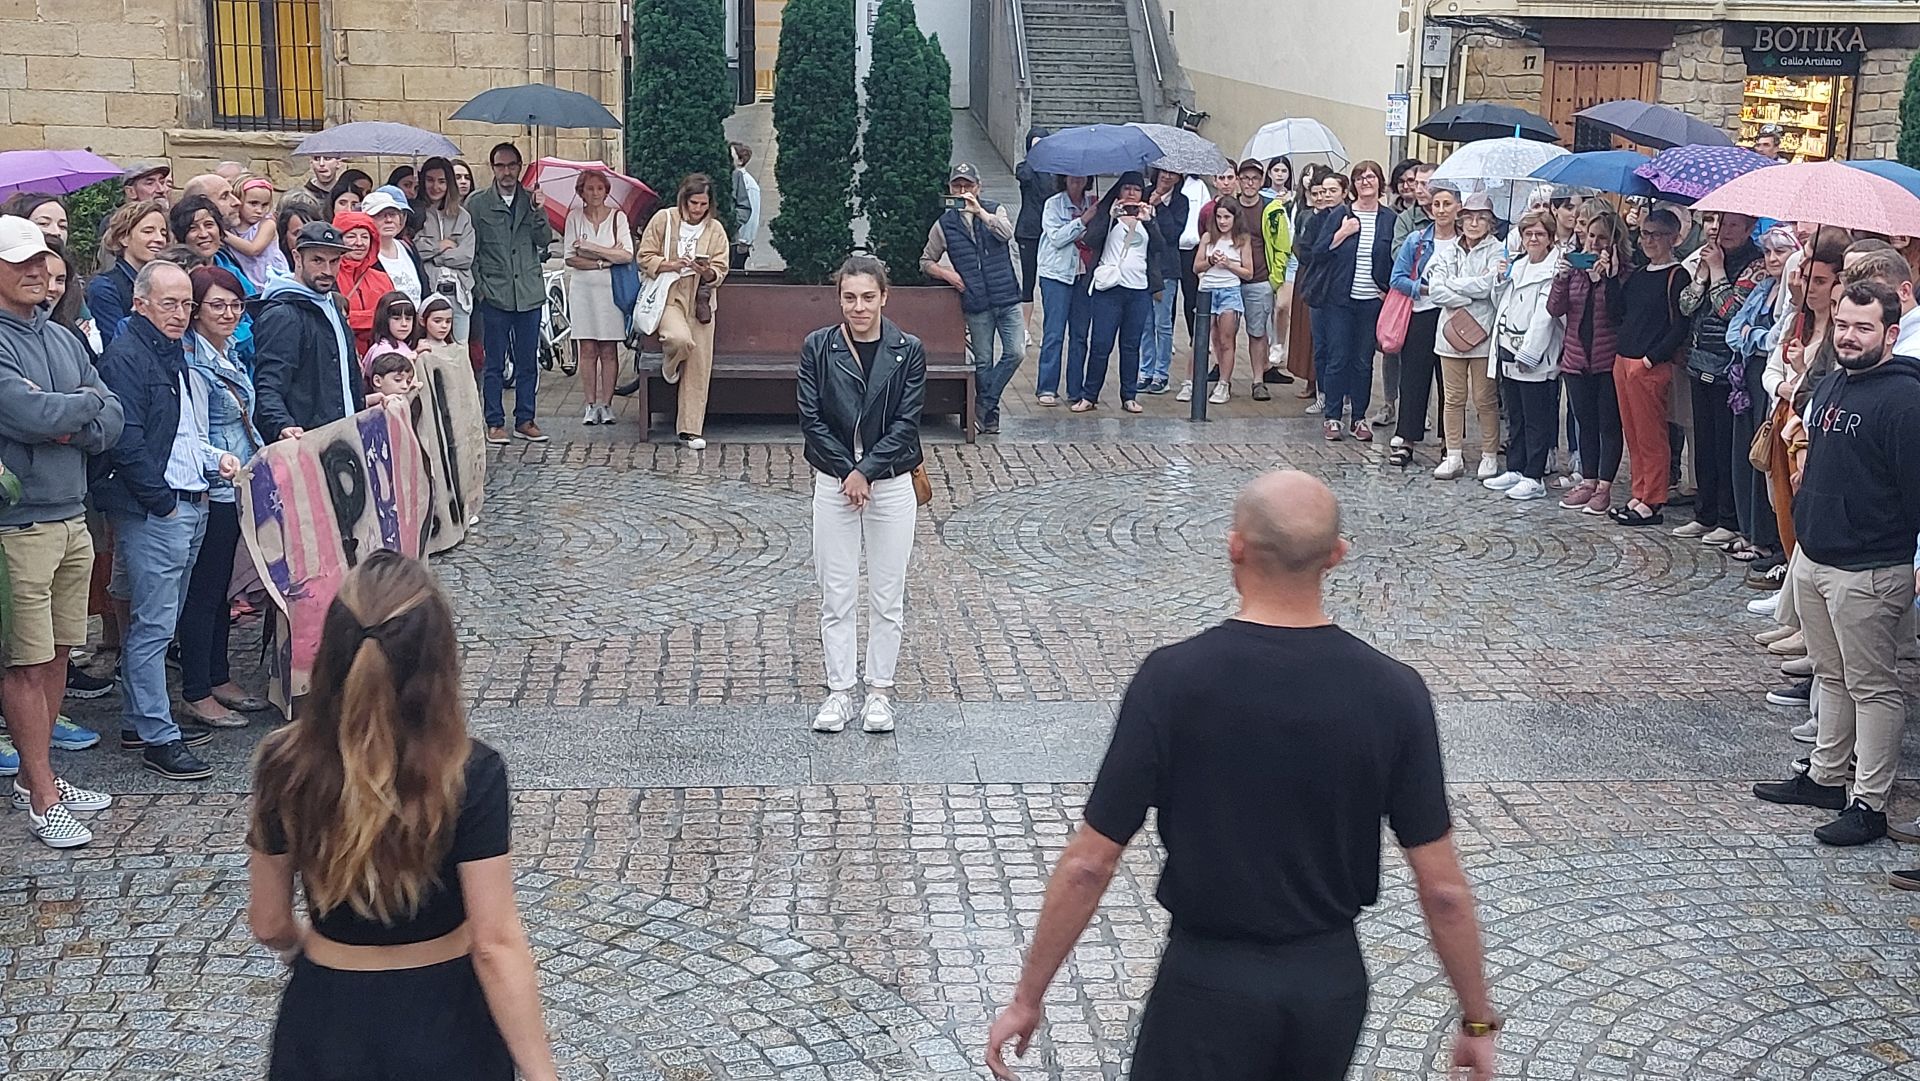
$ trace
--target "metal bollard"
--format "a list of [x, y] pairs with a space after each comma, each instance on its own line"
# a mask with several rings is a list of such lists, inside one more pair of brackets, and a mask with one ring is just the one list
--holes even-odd
[[1202, 290], [1197, 293], [1199, 300], [1193, 334], [1192, 351], [1193, 365], [1192, 376], [1194, 391], [1190, 403], [1190, 419], [1194, 421], [1207, 421], [1208, 389], [1206, 378], [1209, 365], [1211, 313], [1211, 295], [1209, 291]]

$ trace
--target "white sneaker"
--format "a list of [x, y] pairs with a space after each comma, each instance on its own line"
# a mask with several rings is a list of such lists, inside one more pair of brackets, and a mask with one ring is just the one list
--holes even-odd
[[1179, 390], [1176, 395], [1176, 401], [1181, 402], [1190, 402], [1192, 398], [1194, 385], [1192, 380], [1184, 380]]
[[1523, 474], [1510, 470], [1482, 481], [1483, 485], [1488, 489], [1496, 491], [1507, 491], [1526, 479]]
[[1323, 413], [1325, 409], [1325, 402], [1324, 395], [1316, 395], [1315, 399], [1305, 407], [1304, 413], [1308, 415], [1319, 415]]
[[1549, 493], [1545, 484], [1538, 480], [1523, 477], [1521, 481], [1506, 490], [1506, 497], [1513, 500], [1533, 500], [1546, 497]]
[[1790, 730], [1791, 737], [1798, 742], [1810, 745], [1816, 743], [1818, 732], [1818, 724], [1816, 718], [1810, 717]]
[[1772, 592], [1760, 598], [1751, 601], [1745, 606], [1750, 614], [1767, 618], [1772, 618], [1776, 615], [1780, 601], [1779, 592]]
[[1477, 479], [1484, 480], [1497, 476], [1501, 471], [1496, 456], [1492, 455], [1483, 455], [1480, 460], [1476, 472]]
[[812, 725], [813, 731], [825, 733], [836, 733], [841, 732], [854, 715], [854, 705], [850, 693], [843, 691], [835, 691], [830, 694], [817, 712]]
[[31, 832], [50, 848], [63, 849], [85, 845], [92, 840], [92, 832], [75, 820], [63, 804], [57, 803], [49, 808], [45, 816], [35, 814], [29, 805], [27, 814]]
[[1708, 527], [1697, 521], [1690, 521], [1670, 530], [1670, 535], [1678, 538], [1689, 539], [1695, 539], [1705, 536], [1709, 531]]
[[[113, 797], [106, 793], [82, 789], [72, 785], [59, 777], [55, 781], [60, 803], [75, 812], [95, 812], [105, 810], [112, 805]], [[30, 792], [16, 781], [13, 786], [12, 805], [15, 810], [28, 810], [31, 806]]]
[[894, 731], [895, 725], [895, 712], [890, 697], [882, 692], [870, 691], [867, 695], [861, 712], [863, 731], [872, 734], [882, 734]]
[[615, 424], [618, 421], [609, 404], [602, 404], [597, 407], [600, 424], [605, 425]]
[[597, 425], [600, 423], [597, 405], [589, 404], [584, 407], [582, 423], [588, 425]]
[[1221, 382], [1215, 384], [1213, 389], [1208, 398], [1209, 403], [1217, 405], [1225, 404], [1230, 400], [1231, 390], [1229, 383]]
[[703, 450], [707, 447], [707, 442], [703, 437], [695, 435], [685, 436], [680, 439], [680, 445], [687, 449], [696, 451]]
[[1465, 471], [1463, 459], [1460, 454], [1447, 454], [1433, 472], [1434, 479], [1451, 480], [1461, 477]]
[[1700, 544], [1712, 546], [1727, 544], [1741, 536], [1738, 532], [1721, 527], [1713, 529], [1699, 538]]

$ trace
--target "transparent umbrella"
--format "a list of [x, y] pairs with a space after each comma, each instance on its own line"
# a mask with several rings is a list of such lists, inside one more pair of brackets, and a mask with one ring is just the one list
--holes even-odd
[[1265, 124], [1249, 139], [1242, 151], [1242, 158], [1256, 158], [1265, 162], [1279, 156], [1287, 156], [1297, 167], [1305, 162], [1301, 159], [1322, 158], [1330, 165], [1343, 168], [1351, 162], [1347, 150], [1337, 136], [1321, 122], [1307, 118], [1286, 118]]

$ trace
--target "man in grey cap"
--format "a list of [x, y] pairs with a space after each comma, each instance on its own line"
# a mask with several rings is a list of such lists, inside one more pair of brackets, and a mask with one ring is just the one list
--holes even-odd
[[340, 262], [347, 247], [340, 231], [328, 222], [310, 222], [296, 234], [293, 276], [275, 276], [262, 292], [254, 323], [255, 357], [256, 425], [266, 440], [297, 437], [306, 430], [358, 412], [362, 400], [358, 362], [347, 320], [335, 291]]
[[[1002, 205], [979, 198], [980, 174], [973, 164], [959, 163], [951, 169], [946, 209], [932, 225], [919, 262], [922, 272], [959, 289], [968, 329], [969, 347], [976, 373], [976, 412], [980, 434], [998, 434], [1000, 421], [999, 404], [1003, 392], [1017, 370], [1025, 349], [1025, 330], [1020, 311], [1021, 292], [1012, 261], [1013, 226]], [[999, 360], [994, 359], [994, 336], [999, 335]]]
[[127, 204], [155, 199], [170, 199], [172, 189], [170, 164], [165, 161], [147, 161], [136, 163], [125, 172], [123, 179]]

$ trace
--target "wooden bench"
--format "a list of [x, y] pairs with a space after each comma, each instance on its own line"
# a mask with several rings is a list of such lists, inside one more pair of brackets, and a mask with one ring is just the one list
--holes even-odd
[[[715, 315], [715, 356], [709, 389], [708, 414], [796, 415], [797, 365], [801, 346], [808, 332], [840, 322], [839, 300], [833, 287], [785, 284], [775, 275], [735, 273], [721, 286], [719, 311]], [[960, 417], [966, 443], [976, 439], [974, 370], [966, 346], [964, 316], [957, 292], [944, 286], [895, 287], [889, 291], [886, 317], [921, 339], [927, 360], [927, 380], [923, 415]], [[657, 361], [643, 362], [642, 379], [634, 395], [643, 418], [643, 439], [650, 439], [653, 416], [678, 414], [678, 387], [662, 378]], [[657, 356], [657, 343], [647, 351]]]

